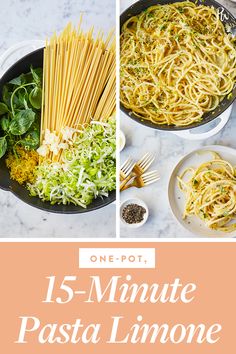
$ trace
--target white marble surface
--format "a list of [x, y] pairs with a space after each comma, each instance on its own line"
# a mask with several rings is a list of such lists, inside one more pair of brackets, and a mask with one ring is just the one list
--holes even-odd
[[[137, 159], [147, 152], [154, 152], [156, 156], [156, 160], [151, 169], [158, 169], [161, 176], [161, 180], [154, 184], [141, 189], [132, 189], [122, 192], [121, 197], [121, 202], [126, 199], [132, 197], [137, 197], [143, 199], [149, 207], [150, 216], [147, 222], [143, 227], [136, 229], [132, 229], [126, 226], [121, 225], [121, 237], [194, 237], [194, 235], [185, 230], [181, 225], [179, 225], [172, 215], [169, 205], [167, 191], [169, 177], [178, 160], [187, 153], [202, 146], [216, 144], [220, 144], [236, 148], [236, 104], [235, 104], [229, 121], [225, 127], [220, 133], [213, 137], [204, 141], [190, 141], [184, 140], [170, 133], [163, 133], [143, 126], [133, 121], [122, 113], [121, 116], [121, 128], [125, 133], [127, 140], [127, 144], [126, 148], [121, 155], [121, 162], [125, 161], [128, 156], [132, 156]], [[227, 7], [236, 15], [236, 5], [228, 1], [218, 1], [222, 3]], [[121, 0], [121, 12], [135, 1]]]
[[[103, 29], [105, 33], [115, 26], [115, 0], [18, 0], [6, 0], [1, 2], [0, 31], [0, 55], [8, 48], [20, 41], [34, 39], [44, 39], [52, 34], [54, 30], [59, 31], [71, 20], [74, 24], [78, 23], [80, 12], [84, 13], [83, 20], [85, 30], [94, 24], [95, 30]], [[0, 190], [0, 237], [115, 237], [115, 205], [110, 205], [95, 212], [78, 215], [56, 215], [40, 211], [29, 206], [23, 203], [11, 194]]]

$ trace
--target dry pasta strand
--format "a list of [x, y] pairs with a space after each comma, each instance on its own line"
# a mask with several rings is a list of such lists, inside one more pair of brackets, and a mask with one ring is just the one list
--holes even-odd
[[[105, 41], [103, 39], [103, 33], [99, 32], [96, 38], [93, 40], [93, 26], [86, 34], [81, 30], [82, 17], [77, 30], [70, 23], [59, 36], [54, 34], [50, 40], [46, 42], [46, 46], [44, 50], [43, 91], [43, 99], [41, 123], [41, 145], [45, 137], [45, 132], [49, 130], [61, 138], [60, 135], [63, 128], [67, 127], [77, 129], [89, 124], [93, 120], [107, 120], [115, 111], [116, 105], [115, 96], [116, 90], [115, 73], [116, 69], [115, 56], [114, 31], [111, 31]], [[54, 160], [60, 158], [60, 152], [56, 158], [51, 152], [48, 157]]]

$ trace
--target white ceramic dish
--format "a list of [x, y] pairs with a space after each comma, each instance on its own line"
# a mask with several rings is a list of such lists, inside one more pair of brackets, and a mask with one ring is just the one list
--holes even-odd
[[120, 152], [123, 150], [126, 144], [126, 138], [124, 132], [121, 130], [120, 129], [119, 136], [119, 146]]
[[[138, 228], [142, 226], [146, 223], [147, 220], [149, 215], [149, 211], [147, 206], [145, 202], [143, 200], [136, 198], [129, 198], [122, 203], [120, 207], [120, 219], [123, 224], [130, 228]], [[146, 209], [146, 214], [145, 212], [143, 220], [139, 223], [132, 224], [126, 223], [122, 216], [123, 209], [130, 204], [136, 204], [141, 206]]]
[[198, 152], [205, 151], [214, 151], [220, 154], [221, 157], [236, 166], [236, 151], [232, 148], [224, 146], [218, 145], [214, 145], [212, 146], [207, 146], [193, 151], [181, 159], [175, 167], [170, 177], [169, 182], [168, 191], [168, 195], [170, 207], [174, 216], [181, 225], [186, 229], [196, 236], [205, 237], [222, 237], [236, 237], [236, 231], [229, 233], [225, 233], [217, 231], [212, 230], [206, 227], [204, 223], [198, 218], [194, 216], [186, 218], [184, 221], [182, 218], [182, 214], [184, 209], [185, 201], [185, 195], [179, 190], [178, 185], [177, 176], [181, 174], [187, 167], [197, 167], [202, 163], [210, 160], [212, 157], [210, 153], [200, 154]]

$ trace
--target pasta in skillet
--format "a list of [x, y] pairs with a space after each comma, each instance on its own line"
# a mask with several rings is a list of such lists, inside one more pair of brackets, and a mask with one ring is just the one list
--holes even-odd
[[187, 126], [200, 121], [205, 112], [213, 111], [225, 97], [231, 93], [236, 81], [236, 52], [234, 44], [234, 39], [231, 34], [227, 34], [216, 10], [212, 7], [202, 5], [198, 6], [191, 2], [186, 1], [164, 5], [158, 5], [150, 7], [139, 15], [132, 17], [123, 25], [121, 36], [120, 65], [120, 98], [122, 104], [140, 118], [161, 125]]

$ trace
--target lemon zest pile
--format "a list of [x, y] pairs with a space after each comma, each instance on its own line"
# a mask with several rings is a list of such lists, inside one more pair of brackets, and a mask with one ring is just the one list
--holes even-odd
[[37, 152], [33, 150], [25, 150], [25, 148], [17, 146], [16, 151], [16, 155], [10, 152], [6, 160], [6, 164], [10, 172], [10, 177], [12, 180], [16, 180], [21, 185], [28, 182], [33, 183], [35, 179], [35, 175], [34, 172], [35, 168], [38, 164], [39, 160], [39, 156]]

